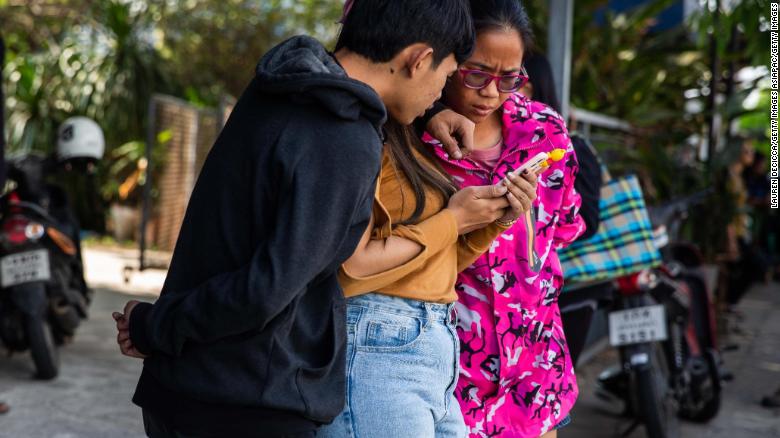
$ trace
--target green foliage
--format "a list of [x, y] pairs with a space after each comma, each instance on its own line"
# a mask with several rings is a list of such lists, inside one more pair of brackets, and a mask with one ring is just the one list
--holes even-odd
[[341, 2], [332, 0], [273, 0], [257, 2], [249, 2], [242, 0], [190, 0], [162, 2], [162, 12], [157, 28], [161, 37], [161, 52], [171, 66], [174, 82], [182, 85], [179, 93], [194, 103], [216, 106], [223, 94], [238, 96], [253, 76], [255, 67], [261, 55], [277, 43], [290, 36], [301, 33], [311, 34], [327, 42], [337, 34], [336, 22], [341, 10]]
[[[166, 89], [164, 75], [159, 56], [145, 36], [149, 24], [142, 10], [133, 12], [131, 4], [113, 0], [91, 2], [75, 1], [62, 2], [62, 21], [71, 23], [64, 27], [61, 22], [47, 31], [45, 27], [41, 34], [50, 34], [48, 39], [23, 38], [11, 32], [9, 39], [9, 61], [4, 70], [8, 90], [9, 124], [9, 144], [12, 149], [50, 151], [54, 143], [56, 127], [69, 116], [84, 115], [95, 119], [104, 129], [109, 147], [143, 135], [146, 106], [153, 91]], [[89, 12], [74, 18], [64, 13], [77, 7]], [[20, 18], [19, 10], [9, 16], [3, 19]]]
[[[107, 202], [118, 201], [131, 203], [137, 201], [139, 190], [133, 190], [126, 199], [120, 199], [119, 188], [136, 171], [144, 150], [146, 114], [151, 96], [155, 93], [173, 94], [200, 106], [214, 106], [224, 94], [237, 96], [251, 77], [258, 58], [274, 44], [295, 33], [311, 33], [327, 39], [334, 36], [341, 5], [338, 0], [272, 1], [215, 0], [3, 0], [0, 4], [0, 23], [8, 51], [3, 76], [6, 86], [8, 147], [13, 151], [53, 151], [57, 126], [70, 116], [83, 115], [93, 118], [103, 127], [107, 142], [106, 158], [101, 173], [101, 191]], [[155, 164], [160, 164], [160, 147], [154, 149]]]
[[[635, 127], [634, 135], [617, 142], [613, 140], [596, 142], [614, 173], [633, 172], [640, 174], [648, 201], [656, 203], [707, 187], [720, 188], [728, 159], [740, 145], [736, 142], [726, 143], [715, 155], [711, 170], [696, 158], [707, 133], [711, 113], [706, 109], [707, 97], [714, 91], [728, 99], [716, 108], [723, 121], [719, 137], [726, 138], [726, 130], [734, 120], [742, 133], [762, 135], [768, 128], [768, 103], [766, 91], [761, 92], [761, 100], [755, 108], [744, 108], [745, 99], [761, 87], [761, 78], [743, 82], [730, 82], [730, 77], [744, 67], [767, 65], [769, 60], [768, 0], [743, 0], [730, 9], [723, 7], [717, 19], [713, 10], [704, 9], [692, 16], [685, 26], [658, 33], [651, 31], [658, 13], [675, 2], [671, 0], [655, 0], [621, 13], [603, 11], [609, 0], [575, 0], [572, 59], [571, 99], [574, 106], [627, 120]], [[726, 225], [731, 219], [728, 206], [733, 203], [727, 191], [719, 189], [704, 207], [697, 233], [708, 254], [715, 254]], [[550, 12], [547, 0], [531, 0], [526, 2], [540, 48], [544, 50], [547, 38], [547, 18]], [[710, 46], [713, 41], [717, 48], [721, 77], [717, 78], [715, 90], [711, 90]], [[706, 218], [713, 210], [721, 213], [717, 221]], [[603, 14], [603, 20], [593, 20], [597, 14]], [[764, 141], [758, 143], [760, 148], [767, 147]]]

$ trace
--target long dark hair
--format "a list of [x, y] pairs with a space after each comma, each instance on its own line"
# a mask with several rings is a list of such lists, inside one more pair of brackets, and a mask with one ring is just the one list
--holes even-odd
[[[433, 189], [440, 195], [444, 204], [458, 190], [428, 148], [422, 142], [412, 127], [402, 125], [392, 119], [384, 126], [387, 137], [385, 146], [398, 176], [403, 176], [410, 185], [414, 194], [414, 210], [410, 217], [402, 221], [402, 225], [414, 224], [418, 222], [425, 208], [426, 199], [425, 194], [426, 187]], [[433, 167], [422, 164], [414, 154], [414, 150], [427, 159]], [[404, 198], [402, 202], [407, 202]]]
[[530, 98], [535, 101], [543, 103], [549, 106], [560, 113], [561, 109], [553, 79], [553, 74], [551, 66], [548, 60], [543, 54], [536, 51], [530, 51], [525, 55], [524, 64], [525, 68], [528, 73], [530, 82], [533, 88], [533, 94]]
[[520, 34], [525, 50], [530, 50], [533, 46], [534, 39], [530, 20], [524, 7], [520, 0], [471, 0], [470, 2], [475, 30], [477, 34], [487, 30], [504, 29], [514, 29]]

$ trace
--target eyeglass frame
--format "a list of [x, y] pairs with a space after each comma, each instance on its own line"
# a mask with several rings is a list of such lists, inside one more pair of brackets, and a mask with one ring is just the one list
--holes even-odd
[[[527, 72], [524, 67], [521, 67], [521, 74], [494, 75], [483, 70], [469, 69], [458, 69], [463, 85], [470, 89], [481, 90], [488, 87], [492, 82], [496, 82], [496, 85], [499, 92], [504, 93], [513, 93], [518, 91], [524, 87], [529, 81], [529, 77]], [[521, 84], [516, 89], [510, 90], [502, 90], [500, 87], [500, 80], [507, 77], [522, 78]], [[483, 86], [479, 87], [468, 84], [465, 79], [466, 75], [470, 74], [475, 73], [486, 76], [490, 78]]]

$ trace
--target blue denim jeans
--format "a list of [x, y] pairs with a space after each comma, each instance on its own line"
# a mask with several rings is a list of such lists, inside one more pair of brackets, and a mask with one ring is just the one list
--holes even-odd
[[572, 420], [571, 415], [567, 415], [564, 419], [559, 422], [553, 429], [554, 430], [559, 430], [564, 428], [570, 425]]
[[464, 438], [467, 432], [454, 392], [458, 371], [459, 343], [452, 316], [452, 305], [444, 305], [404, 299], [377, 294], [368, 294], [347, 300], [347, 404], [344, 411], [329, 425], [324, 426], [317, 431], [317, 438], [388, 438], [409, 437]]

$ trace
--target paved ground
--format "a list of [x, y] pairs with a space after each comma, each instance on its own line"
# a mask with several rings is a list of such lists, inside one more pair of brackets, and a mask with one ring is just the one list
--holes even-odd
[[[85, 276], [91, 287], [107, 289], [114, 291], [137, 295], [156, 296], [159, 292], [165, 278], [166, 271], [159, 269], [149, 269], [142, 272], [138, 271], [138, 250], [116, 249], [110, 249], [98, 247], [91, 247], [84, 250]], [[165, 253], [149, 251], [147, 257], [147, 265], [158, 266], [167, 266], [171, 256]]]
[[28, 354], [21, 354], [8, 359], [0, 358], [0, 399], [7, 401], [11, 406], [11, 412], [0, 417], [0, 438], [112, 438], [144, 436], [140, 418], [140, 410], [129, 402], [140, 371], [141, 362], [120, 356], [114, 342], [116, 330], [110, 312], [120, 308], [131, 296], [100, 289], [96, 293], [91, 309], [91, 318], [79, 330], [74, 343], [61, 350], [62, 368], [60, 378], [51, 382], [39, 382], [32, 379], [32, 364]]
[[[92, 284], [99, 284], [91, 310], [91, 318], [80, 329], [74, 343], [62, 350], [62, 375], [54, 382], [37, 382], [31, 379], [31, 362], [27, 354], [10, 358], [0, 357], [0, 400], [7, 400], [12, 406], [12, 412], [0, 417], [0, 438], [114, 438], [143, 436], [139, 410], [129, 402], [140, 368], [140, 361], [120, 357], [114, 343], [114, 326], [109, 312], [120, 308], [131, 297], [126, 291], [150, 300], [150, 294], [158, 290], [164, 274], [160, 271], [133, 275], [127, 285], [122, 280], [122, 268], [125, 263], [133, 263], [133, 253], [92, 251], [86, 255], [89, 271], [88, 276]], [[682, 432], [685, 438], [717, 438], [780, 437], [780, 411], [761, 408], [758, 403], [762, 395], [780, 386], [780, 285], [774, 284], [755, 289], [744, 299], [741, 308], [746, 317], [741, 324], [741, 333], [731, 338], [743, 346], [735, 352], [726, 353], [727, 364], [736, 376], [736, 380], [727, 386], [721, 415], [708, 425], [685, 425]], [[607, 350], [578, 371], [582, 396], [573, 414], [574, 423], [560, 434], [561, 438], [611, 438], [624, 425], [623, 421], [604, 414], [592, 393], [594, 381], [599, 371], [615, 360]], [[636, 438], [644, 436], [639, 430], [630, 437]]]

